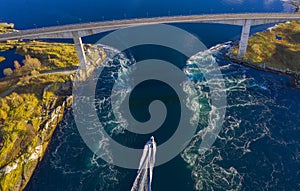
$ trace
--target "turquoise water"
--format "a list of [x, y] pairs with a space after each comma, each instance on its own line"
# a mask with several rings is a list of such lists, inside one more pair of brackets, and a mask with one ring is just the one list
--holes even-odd
[[[197, 135], [187, 149], [171, 161], [154, 169], [154, 175], [152, 185], [153, 190], [263, 190], [300, 190], [299, 179], [299, 173], [300, 165], [299, 161], [300, 101], [300, 90], [295, 88], [290, 82], [290, 78], [255, 70], [229, 62], [222, 57], [222, 53], [226, 48], [225, 44], [207, 51], [205, 55], [199, 53], [190, 63], [199, 62], [206, 57], [213, 57], [216, 61], [224, 76], [226, 87], [228, 105], [224, 124], [219, 137], [211, 149], [204, 154], [199, 154], [197, 150], [201, 141]], [[263, 1], [255, 0], [233, 1], [229, 0], [201, 1], [192, 0], [186, 1], [140, 1], [135, 0], [125, 1], [118, 0], [108, 1], [47, 1], [47, 2], [31, 0], [10, 1], [0, 0], [0, 5], [4, 5], [8, 8], [1, 11], [0, 19], [5, 21], [14, 22], [17, 28], [21, 29], [72, 23], [151, 16], [212, 13], [243, 12], [281, 12], [292, 11], [292, 7], [278, 0], [269, 0]], [[119, 191], [130, 190], [136, 175], [136, 170], [129, 170], [110, 165], [106, 163], [96, 156], [86, 147], [77, 130], [72, 110], [69, 110], [56, 130], [43, 160], [39, 165], [25, 190], [32, 191], [43, 190], [47, 191], [58, 190], [108, 190]], [[240, 33], [241, 27], [211, 24], [178, 24], [178, 26], [196, 35], [208, 47], [231, 40], [238, 40]], [[132, 147], [142, 147], [149, 137], [132, 135], [113, 125], [108, 127], [114, 139]], [[200, 75], [202, 71], [195, 71], [190, 76], [199, 87], [203, 89], [203, 94], [199, 102], [203, 106], [203, 110], [199, 111], [203, 120], [199, 123], [199, 129], [205, 127], [211, 108], [207, 98], [205, 84]], [[172, 128], [177, 120], [167, 120], [163, 130], [155, 135], [158, 145], [166, 140], [174, 132]], [[172, 102], [166, 101], [171, 110], [170, 115], [176, 118], [177, 106], [176, 96], [167, 91], [160, 94], [151, 94], [149, 99], [168, 96]], [[98, 99], [107, 92], [100, 87], [111, 85], [112, 79], [107, 79], [97, 90]], [[142, 113], [143, 109], [137, 106], [133, 108], [141, 118], [148, 118]], [[268, 26], [253, 27], [252, 32], [264, 29]], [[98, 37], [85, 38], [85, 42], [94, 42]], [[162, 85], [155, 85], [158, 91], [166, 88]], [[100, 116], [110, 112], [98, 110]], [[134, 98], [138, 99], [142, 92], [136, 93]], [[177, 62], [173, 57], [169, 57], [170, 61]], [[138, 56], [147, 57], [147, 53]], [[146, 106], [147, 99], [141, 105]], [[180, 62], [181, 66], [186, 63]]]

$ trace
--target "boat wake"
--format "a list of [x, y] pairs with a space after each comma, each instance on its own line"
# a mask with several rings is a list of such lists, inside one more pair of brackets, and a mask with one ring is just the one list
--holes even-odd
[[153, 174], [153, 169], [155, 162], [156, 148], [156, 144], [154, 140], [154, 137], [152, 136], [149, 141], [145, 144], [142, 156], [140, 162], [139, 167], [136, 178], [131, 189], [131, 191], [151, 191], [151, 186]]

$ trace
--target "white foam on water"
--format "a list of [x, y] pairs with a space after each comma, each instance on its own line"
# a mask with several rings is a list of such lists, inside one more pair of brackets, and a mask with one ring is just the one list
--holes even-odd
[[[251, 144], [256, 142], [262, 138], [266, 137], [280, 144], [288, 144], [283, 141], [281, 142], [273, 138], [269, 129], [273, 119], [272, 108], [277, 107], [282, 109], [283, 106], [276, 104], [275, 100], [276, 96], [270, 89], [266, 79], [260, 81], [248, 76], [249, 69], [230, 62], [221, 57], [222, 52], [221, 49], [227, 47], [218, 45], [212, 49], [197, 54], [189, 59], [187, 64], [188, 70], [188, 75], [192, 77], [195, 75], [201, 76], [201, 73], [206, 73], [207, 75], [215, 69], [223, 71], [223, 77], [225, 84], [225, 90], [218, 89], [215, 91], [226, 91], [227, 95], [227, 113], [225, 117], [225, 122], [219, 135], [214, 145], [205, 152], [201, 152], [200, 146], [206, 129], [214, 128], [218, 121], [218, 108], [212, 106], [209, 100], [209, 92], [207, 88], [208, 83], [213, 83], [217, 85], [220, 81], [205, 81], [205, 79], [195, 80], [194, 84], [197, 88], [199, 95], [206, 95], [200, 98], [199, 104], [203, 107], [199, 110], [200, 118], [199, 127], [197, 132], [188, 146], [181, 154], [182, 158], [185, 160], [192, 170], [192, 176], [194, 180], [196, 190], [243, 190], [242, 184], [247, 174], [242, 173], [236, 168], [234, 163], [231, 165], [225, 162], [228, 165], [224, 165], [223, 160], [228, 161], [232, 159], [232, 153], [234, 153], [234, 157], [239, 158], [243, 157], [252, 151]], [[198, 71], [196, 66], [208, 60], [215, 60], [223, 64], [217, 68], [208, 67]], [[272, 187], [272, 181], [275, 181], [276, 167], [273, 165], [272, 173], [264, 188]], [[193, 91], [186, 91], [191, 93], [192, 97]], [[255, 123], [253, 123], [253, 117], [255, 117]], [[208, 112], [207, 105], [209, 106]]]
[[137, 172], [137, 175], [133, 184], [131, 191], [151, 191], [151, 187], [153, 174], [153, 170], [155, 163], [156, 148], [156, 144], [155, 142], [151, 143], [151, 141], [148, 141], [144, 147], [141, 159], [140, 158], [139, 168]]
[[[213, 146], [204, 152], [200, 146], [203, 136], [205, 136], [205, 132], [209, 131], [213, 132], [218, 123], [221, 118], [219, 111], [220, 108], [216, 108], [209, 99], [210, 94], [212, 90], [209, 90], [208, 85], [213, 84], [215, 88], [214, 93], [217, 93], [221, 91], [229, 91], [228, 87], [224, 90], [221, 85], [222, 81], [217, 78], [210, 76], [210, 80], [204, 79], [205, 78], [199, 80], [193, 81], [193, 84], [199, 92], [194, 92], [187, 88], [188, 86], [185, 89], [189, 96], [189, 99], [193, 99], [193, 103], [188, 106], [198, 115], [200, 115], [199, 127], [197, 132], [187, 148], [183, 152], [181, 155], [184, 160], [192, 167], [192, 176], [195, 182], [195, 190], [214, 190], [217, 188], [224, 190], [239, 190], [241, 187], [241, 182], [242, 178], [235, 168], [233, 167], [226, 169], [216, 164], [217, 161], [222, 160], [219, 149]], [[224, 48], [228, 48], [228, 43], [224, 43], [213, 47], [210, 49], [203, 52], [200, 52], [189, 59], [187, 63], [187, 73], [189, 76], [205, 74], [205, 76], [216, 74], [214, 71], [219, 70], [225, 70], [230, 68], [230, 64], [224, 65], [219, 67], [215, 67], [217, 61], [214, 55], [219, 54], [219, 51]], [[239, 81], [237, 87], [244, 82]], [[200, 98], [195, 99], [196, 95]], [[224, 81], [229, 80], [225, 78]], [[191, 101], [187, 102], [191, 104]]]
[[[124, 133], [124, 131], [128, 125], [127, 121], [123, 116], [120, 110], [120, 107], [127, 95], [131, 92], [133, 81], [128, 77], [132, 72], [135, 68], [133, 64], [136, 61], [132, 58], [127, 58], [126, 55], [117, 50], [107, 46], [99, 45], [97, 46], [104, 48], [108, 58], [104, 61], [103, 65], [107, 69], [111, 70], [111, 75], [106, 77], [105, 75], [101, 80], [105, 81], [106, 80], [111, 82], [113, 79], [114, 88], [111, 95], [107, 95], [111, 98], [103, 100], [99, 100], [99, 109], [104, 111], [108, 111], [107, 115], [102, 117], [108, 119], [103, 122], [103, 126], [109, 126], [112, 128], [108, 130], [110, 135]], [[116, 101], [114, 105], [114, 110], [108, 110], [108, 108], [112, 99]], [[115, 115], [115, 120], [111, 118]]]

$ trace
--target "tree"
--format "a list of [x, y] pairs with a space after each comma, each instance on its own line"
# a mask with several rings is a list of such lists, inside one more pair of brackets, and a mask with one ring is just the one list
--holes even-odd
[[34, 70], [36, 70], [40, 68], [41, 66], [41, 61], [40, 63], [39, 59], [35, 58], [33, 58], [29, 55], [26, 55], [25, 58], [25, 60], [23, 60], [24, 66], [23, 66], [25, 70], [25, 71], [30, 72]]
[[13, 70], [10, 68], [6, 68], [3, 70], [3, 74], [6, 76], [9, 76], [13, 74]]
[[21, 68], [21, 67], [20, 63], [16, 60], [14, 60], [14, 68], [17, 69]]

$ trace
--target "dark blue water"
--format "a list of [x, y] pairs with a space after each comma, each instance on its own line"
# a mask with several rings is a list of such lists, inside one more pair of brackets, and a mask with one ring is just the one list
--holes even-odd
[[3, 70], [6, 68], [16, 69], [13, 66], [13, 64], [15, 60], [19, 62], [22, 66], [22, 62], [24, 58], [23, 56], [16, 54], [15, 53], [15, 49], [11, 49], [13, 50], [9, 50], [4, 52], [0, 52], [0, 56], [6, 57], [5, 58], [5, 60], [0, 63], [0, 78], [4, 77]]
[[[247, 68], [230, 62], [224, 59], [221, 54], [224, 48], [206, 52], [208, 56], [213, 56], [223, 73], [227, 90], [227, 99], [228, 103], [225, 123], [219, 137], [211, 149], [204, 154], [198, 154], [199, 141], [195, 140], [188, 149], [169, 162], [154, 169], [153, 190], [300, 190], [299, 182], [300, 178], [299, 145], [300, 117], [300, 90], [295, 88], [290, 82], [289, 78]], [[125, 1], [118, 0], [108, 1], [68, 1], [50, 1], [24, 0], [14, 1], [0, 0], [0, 4], [6, 6], [1, 11], [0, 20], [16, 23], [16, 28], [21, 29], [84, 22], [153, 16], [198, 14], [211, 13], [254, 12], [281, 12], [292, 11], [292, 7], [278, 0], [246, 0], [242, 1], [224, 0], [208, 1], [192, 0], [184, 1], [178, 0], [172, 1], [139, 1], [135, 0]], [[105, 190], [130, 190], [136, 174], [136, 170], [129, 170], [109, 165], [93, 154], [85, 145], [78, 133], [71, 110], [66, 112], [63, 122], [58, 126], [43, 160], [39, 165], [25, 190]], [[242, 28], [234, 26], [209, 24], [178, 24], [177, 26], [189, 31], [198, 37], [208, 47], [230, 40], [238, 40]], [[127, 134], [116, 131], [113, 135], [115, 139], [134, 144], [128, 139]], [[205, 109], [201, 115], [206, 119], [210, 108], [207, 99], [200, 100]], [[264, 29], [268, 26], [253, 27], [252, 32]], [[134, 146], [139, 147], [145, 141], [137, 139]], [[203, 59], [203, 55], [199, 55], [194, 62]], [[86, 41], [93, 42], [96, 38], [87, 38]], [[205, 122], [199, 126], [205, 126]]]
[[[290, 82], [290, 78], [251, 69], [230, 62], [222, 58], [222, 50], [209, 51], [209, 56], [213, 55], [217, 61], [224, 76], [228, 95], [227, 99], [228, 103], [225, 123], [219, 137], [213, 146], [204, 154], [199, 155], [197, 151], [200, 141], [193, 142], [187, 150], [169, 162], [154, 169], [153, 190], [276, 190], [299, 190], [299, 138], [300, 122], [299, 103], [300, 90], [295, 88]], [[45, 157], [35, 173], [26, 190], [130, 190], [136, 174], [136, 170], [128, 170], [108, 165], [86, 148], [77, 131], [71, 110], [69, 111], [57, 129]], [[140, 147], [144, 142], [145, 138], [139, 139], [125, 132], [125, 133], [113, 133], [113, 138], [129, 146]], [[210, 109], [201, 112], [201, 117], [206, 118]], [[206, 99], [200, 100], [203, 106], [210, 106]], [[163, 134], [156, 140], [164, 140]], [[205, 119], [199, 124], [205, 126]], [[143, 101], [139, 100], [139, 104], [143, 105]], [[161, 96], [169, 95], [162, 92]], [[195, 61], [204, 57], [199, 56]], [[174, 121], [169, 122], [169, 127]]]

